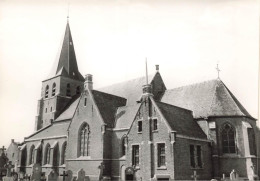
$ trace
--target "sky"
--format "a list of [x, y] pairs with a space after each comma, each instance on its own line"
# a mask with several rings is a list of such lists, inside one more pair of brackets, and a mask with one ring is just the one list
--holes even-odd
[[216, 66], [219, 64], [221, 79], [253, 117], [257, 118], [259, 45], [259, 7], [258, 0], [142, 0], [69, 0], [41, 0], [0, 0], [0, 146], [8, 147], [12, 138], [21, 143], [25, 137], [33, 133], [38, 100], [40, 99], [41, 87], [41, 81], [47, 78], [57, 58], [65, 30], [68, 14], [79, 69], [83, 76], [89, 73], [93, 75], [94, 89], [145, 75], [145, 57], [148, 62], [148, 74], [155, 74], [155, 64], [160, 64], [160, 72], [168, 89], [214, 79], [217, 78]]

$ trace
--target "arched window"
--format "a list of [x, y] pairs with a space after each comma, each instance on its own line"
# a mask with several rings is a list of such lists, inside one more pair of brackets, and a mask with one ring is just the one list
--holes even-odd
[[80, 156], [89, 156], [90, 144], [90, 132], [88, 124], [84, 124], [79, 131], [79, 150]]
[[52, 88], [52, 96], [55, 96], [56, 92], [56, 83], [53, 83]]
[[70, 84], [68, 82], [67, 86], [66, 93], [67, 96], [71, 96], [70, 88]]
[[24, 172], [25, 172], [26, 163], [27, 157], [27, 149], [25, 146], [25, 148], [21, 150], [21, 159], [20, 170]]
[[236, 153], [235, 138], [235, 132], [234, 128], [229, 124], [227, 123], [223, 125], [221, 134], [222, 138], [222, 143], [223, 153]]
[[39, 163], [41, 166], [42, 162], [42, 146], [40, 146], [37, 150], [37, 154], [36, 163]]
[[76, 90], [76, 94], [80, 94], [81, 93], [81, 89], [80, 86], [77, 86]]
[[124, 135], [121, 140], [121, 156], [125, 156], [126, 152], [126, 136]]
[[67, 146], [67, 142], [64, 142], [62, 148], [61, 162], [61, 165], [65, 164], [66, 158], [66, 152]]
[[49, 86], [47, 85], [45, 89], [45, 98], [48, 98], [49, 90]]
[[29, 162], [29, 165], [34, 163], [34, 159], [35, 147], [33, 144], [30, 149], [30, 155], [29, 160], [30, 158]]
[[51, 149], [49, 143], [45, 148], [45, 162], [43, 163], [47, 164], [50, 164], [50, 153]]

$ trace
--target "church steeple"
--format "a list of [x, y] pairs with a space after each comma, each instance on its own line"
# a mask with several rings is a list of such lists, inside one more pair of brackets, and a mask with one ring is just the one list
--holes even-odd
[[72, 38], [70, 29], [69, 22], [67, 22], [64, 38], [60, 48], [62, 48], [58, 52], [58, 56], [56, 60], [55, 66], [54, 66], [48, 79], [42, 81], [42, 85], [41, 98], [38, 103], [37, 115], [36, 117], [35, 130], [38, 130], [52, 123], [61, 113], [68, 104], [72, 101], [74, 96], [79, 96], [83, 87], [84, 80], [83, 76], [79, 73], [76, 57]]
[[74, 46], [71, 34], [69, 23], [69, 21], [68, 21], [66, 26], [65, 35], [63, 41], [61, 50], [60, 54], [57, 68], [55, 74], [57, 75], [61, 75], [74, 79], [82, 81], [84, 81], [84, 79], [82, 75], [80, 73], [78, 69], [76, 57], [75, 53]]

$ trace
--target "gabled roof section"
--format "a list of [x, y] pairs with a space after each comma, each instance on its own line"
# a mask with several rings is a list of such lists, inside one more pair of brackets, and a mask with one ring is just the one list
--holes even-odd
[[177, 134], [186, 135], [184, 136], [199, 138], [203, 139], [207, 139], [207, 137], [200, 127], [193, 119], [192, 112], [189, 110], [188, 110], [178, 107], [164, 103], [160, 102], [155, 102], [158, 107], [166, 120], [171, 128], [172, 130], [177, 132]]
[[45, 139], [51, 137], [63, 136], [67, 136], [67, 130], [69, 126], [70, 122], [68, 121], [66, 122], [55, 122], [47, 127], [43, 129], [41, 129], [35, 133], [25, 138], [25, 141], [28, 141], [36, 139]]
[[132, 121], [134, 121], [136, 115], [140, 107], [141, 103], [137, 103], [134, 105], [119, 107], [117, 110], [115, 118], [116, 117], [115, 129], [129, 129], [131, 127]]
[[79, 96], [74, 96], [70, 102], [65, 108], [63, 112], [62, 110], [62, 112], [55, 120], [55, 122], [66, 120], [72, 119], [76, 110], [77, 106], [79, 102], [80, 98]]
[[[100, 91], [115, 95], [126, 98], [127, 100], [127, 105], [135, 105], [137, 100], [138, 101], [139, 101], [142, 95], [142, 86], [146, 84], [146, 79], [145, 77], [142, 77], [138, 78], [123, 82], [119, 83], [106, 87], [98, 89]], [[154, 77], [154, 75], [149, 75], [148, 78], [150, 84], [153, 81]]]
[[58, 57], [58, 64], [56, 65], [55, 66], [52, 73], [51, 72], [50, 78], [55, 76], [62, 75], [76, 80], [83, 81], [84, 81], [84, 79], [78, 69], [76, 57], [75, 53], [74, 46], [72, 38], [70, 29], [69, 22], [67, 22], [65, 33], [61, 48], [60, 53]]
[[93, 98], [96, 104], [103, 119], [107, 126], [111, 128], [114, 127], [115, 119], [116, 112], [118, 107], [125, 106], [126, 104], [126, 99], [124, 98], [113, 95], [98, 91], [94, 90], [92, 90], [92, 92]]
[[195, 84], [181, 87], [169, 90], [166, 91], [161, 100], [161, 101], [169, 104], [174, 105], [191, 110], [192, 110], [194, 114], [194, 118], [203, 118], [213, 116], [244, 116], [252, 118], [252, 117], [245, 109], [235, 97], [224, 84], [221, 80], [217, 79], [212, 80], [199, 83]]

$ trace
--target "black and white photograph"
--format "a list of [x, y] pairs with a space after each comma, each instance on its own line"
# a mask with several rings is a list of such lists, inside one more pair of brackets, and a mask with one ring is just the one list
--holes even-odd
[[260, 137], [259, 106], [260, 5], [258, 0], [36, 0], [0, 0], [0, 181], [174, 181], [180, 180], [235, 181], [260, 180]]

